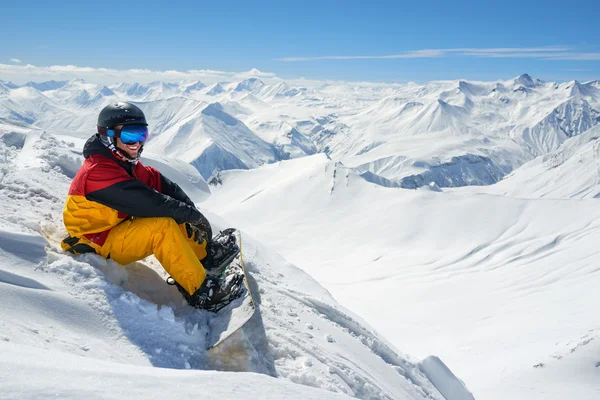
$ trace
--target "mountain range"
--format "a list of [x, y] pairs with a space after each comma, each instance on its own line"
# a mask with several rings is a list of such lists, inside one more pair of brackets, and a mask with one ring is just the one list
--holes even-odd
[[[22, 86], [0, 81], [0, 123], [31, 127], [71, 136], [86, 137], [94, 132], [97, 113], [104, 105], [117, 100], [134, 102], [144, 110], [149, 118], [152, 135], [146, 146], [148, 150], [179, 158], [195, 166], [207, 181], [222, 170], [254, 168], [263, 164], [320, 153], [340, 162], [365, 179], [383, 186], [413, 188], [434, 183], [440, 188], [492, 184], [530, 160], [555, 150], [567, 139], [581, 134], [600, 122], [600, 86], [598, 82], [544, 82], [525, 74], [513, 79], [493, 82], [437, 81], [420, 85], [412, 83], [403, 85], [330, 83], [295, 86], [282, 81], [266, 84], [256, 78], [238, 82], [224, 82], [208, 85], [198, 82], [96, 85], [77, 80], [67, 81], [29, 82]], [[188, 144], [183, 151], [177, 150], [182, 143]]]

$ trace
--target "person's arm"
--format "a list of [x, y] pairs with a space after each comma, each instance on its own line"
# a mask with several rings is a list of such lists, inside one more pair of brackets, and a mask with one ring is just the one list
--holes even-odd
[[[152, 167], [143, 166], [150, 175], [150, 186], [153, 187], [160, 192], [185, 203], [194, 208], [196, 208], [194, 203], [179, 185], [173, 182], [160, 173], [159, 171]], [[189, 223], [186, 227], [188, 235], [190, 238], [194, 236], [194, 227], [199, 229], [205, 240], [210, 241], [212, 237], [212, 228], [210, 223], [206, 217], [200, 212], [200, 218], [192, 222], [193, 227], [189, 227]]]
[[180, 186], [167, 178], [162, 174], [160, 174], [161, 186], [161, 192], [173, 198], [183, 202], [195, 208], [195, 204], [193, 202]]
[[194, 222], [202, 219], [203, 215], [194, 207], [168, 195], [159, 192], [147, 186], [142, 182], [128, 175], [125, 170], [116, 164], [100, 164], [91, 169], [87, 179], [85, 190], [87, 199], [107, 206], [127, 215], [138, 217], [171, 217], [179, 224], [186, 222]]

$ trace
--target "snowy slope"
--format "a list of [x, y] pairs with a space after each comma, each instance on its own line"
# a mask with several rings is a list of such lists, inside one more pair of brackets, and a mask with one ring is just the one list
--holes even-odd
[[[340, 303], [354, 310], [379, 330], [397, 346], [411, 345], [422, 356], [433, 348], [469, 386], [477, 398], [494, 399], [566, 398], [595, 399], [600, 392], [597, 346], [600, 333], [595, 316], [600, 303], [596, 289], [600, 283], [600, 275], [596, 261], [600, 255], [600, 211], [595, 200], [570, 200], [522, 199], [477, 193], [475, 189], [443, 191], [390, 189], [371, 184], [340, 164], [319, 155], [262, 167], [251, 171], [232, 171], [222, 174], [222, 185], [216, 187], [206, 205], [262, 242], [272, 245], [285, 257], [312, 275], [327, 288]], [[556, 182], [555, 191], [565, 191], [566, 179]], [[579, 168], [596, 172], [594, 161]], [[281, 235], [281, 226], [290, 226], [294, 229]], [[580, 176], [569, 173], [570, 181], [579, 180]]]
[[[470, 398], [468, 391], [439, 363], [420, 363], [399, 352], [351, 312], [341, 306], [313, 279], [249, 236], [244, 235], [244, 252], [251, 283], [259, 311], [243, 333], [217, 354], [206, 354], [203, 344], [208, 324], [215, 315], [186, 307], [176, 289], [164, 283], [165, 273], [153, 259], [123, 267], [94, 255], [71, 257], [61, 252], [56, 241], [62, 236], [61, 211], [70, 182], [81, 162], [80, 150], [50, 134], [38, 132], [8, 132], [0, 134], [0, 201], [5, 211], [0, 218], [0, 346], [3, 356], [0, 360], [0, 397], [27, 398], [51, 395], [100, 398], [145, 397], [210, 394], [227, 398], [260, 393], [261, 398], [339, 398], [334, 392], [366, 399], [444, 399], [432, 382], [450, 393], [453, 386], [461, 388], [459, 394], [447, 395], [449, 399]], [[149, 158], [150, 162], [164, 169], [166, 174], [190, 191], [196, 201], [206, 196], [204, 180], [188, 166], [181, 169], [176, 161]], [[207, 213], [217, 229], [229, 224], [213, 213]], [[185, 370], [214, 370], [255, 372], [251, 374]]]
[[570, 199], [597, 198], [600, 191], [600, 144], [597, 140], [600, 136], [600, 127], [595, 127], [578, 136], [568, 139], [556, 150], [529, 162], [496, 184], [483, 188], [479, 188], [475, 191], [526, 198], [555, 198]]

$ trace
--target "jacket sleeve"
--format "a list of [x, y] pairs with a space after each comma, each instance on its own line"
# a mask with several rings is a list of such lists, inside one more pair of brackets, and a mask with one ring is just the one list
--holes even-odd
[[194, 207], [151, 188], [147, 186], [142, 182], [128, 175], [126, 171], [117, 165], [102, 164], [94, 167], [90, 172], [86, 181], [86, 198], [91, 201], [97, 202], [127, 215], [138, 217], [171, 217], [179, 224], [186, 222], [194, 222], [202, 219], [202, 214]]
[[160, 174], [161, 184], [161, 192], [175, 199], [185, 203], [195, 208], [195, 204], [193, 202], [180, 186], [167, 178], [164, 175]]

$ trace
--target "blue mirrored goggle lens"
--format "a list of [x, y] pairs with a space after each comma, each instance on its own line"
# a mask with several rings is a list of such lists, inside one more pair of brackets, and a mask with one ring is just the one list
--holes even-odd
[[131, 144], [136, 143], [141, 141], [143, 143], [147, 140], [148, 136], [148, 127], [144, 126], [126, 125], [121, 130], [119, 137], [122, 143], [127, 144]]

